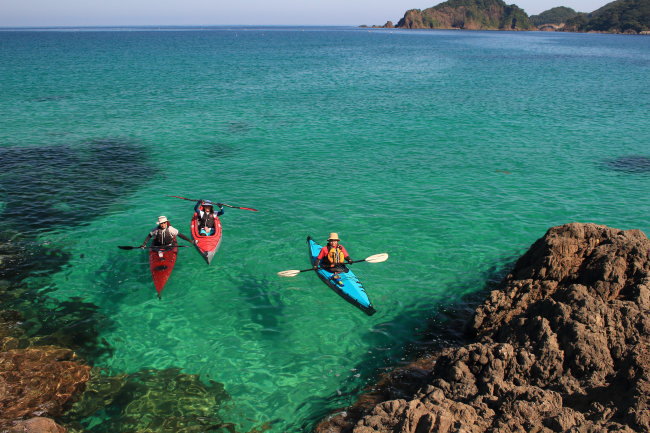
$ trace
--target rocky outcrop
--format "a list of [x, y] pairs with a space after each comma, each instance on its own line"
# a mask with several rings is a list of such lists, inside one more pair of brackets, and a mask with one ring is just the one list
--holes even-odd
[[409, 29], [458, 29], [481, 30], [531, 30], [535, 28], [529, 20], [528, 16], [522, 9], [515, 5], [508, 5], [502, 0], [449, 0], [433, 7], [422, 10], [412, 9], [407, 11], [395, 27]]
[[622, 231], [598, 225], [573, 223], [551, 229], [522, 256], [498, 289], [490, 293], [487, 300], [477, 308], [469, 327], [474, 342], [463, 346], [443, 349], [383, 378], [378, 391], [362, 399], [343, 416], [335, 417], [318, 425], [317, 432], [389, 433], [461, 432], [648, 432], [650, 426], [650, 240], [639, 230]]

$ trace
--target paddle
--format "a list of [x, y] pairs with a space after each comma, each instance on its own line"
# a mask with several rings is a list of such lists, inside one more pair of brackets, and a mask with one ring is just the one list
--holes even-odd
[[[253, 208], [243, 207], [236, 206], [223, 203], [217, 203], [218, 206], [226, 206], [226, 207], [239, 209], [253, 211], [257, 212], [258, 210]], [[179, 198], [184, 200], [196, 202], [200, 200], [196, 200], [178, 196], [175, 196], [167, 195], [167, 197]]]
[[[365, 259], [352, 261], [350, 264], [362, 262], [375, 263], [385, 262], [388, 258], [388, 253], [381, 253], [379, 254], [371, 255]], [[303, 272], [312, 271], [317, 270], [313, 268], [302, 270], [289, 270], [283, 271], [276, 273], [280, 276], [285, 277], [293, 277]], [[324, 269], [323, 267], [319, 269]]]
[[[140, 248], [140, 246], [118, 246], [118, 248], [125, 250], [141, 249]], [[146, 247], [144, 248], [155, 250], [160, 250], [168, 248], [171, 248], [169, 247]], [[190, 247], [187, 245], [177, 245], [176, 247], [180, 248], [181, 247]]]

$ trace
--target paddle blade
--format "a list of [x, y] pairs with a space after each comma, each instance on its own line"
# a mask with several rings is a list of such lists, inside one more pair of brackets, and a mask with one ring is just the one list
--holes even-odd
[[386, 261], [389, 257], [387, 253], [381, 253], [379, 254], [373, 255], [366, 258], [365, 261], [371, 263], [378, 263]]
[[118, 248], [125, 250], [139, 249], [139, 247], [131, 246], [118, 246]]
[[279, 276], [284, 277], [293, 277], [297, 275], [302, 271], [298, 270], [285, 270], [287, 271], [282, 271], [277, 273]]

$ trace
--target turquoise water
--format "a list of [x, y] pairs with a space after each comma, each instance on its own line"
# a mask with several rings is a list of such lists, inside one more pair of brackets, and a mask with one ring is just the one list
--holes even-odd
[[[71, 259], [49, 279], [34, 275], [30, 283], [59, 300], [78, 298], [97, 305], [113, 321], [100, 334], [114, 350], [91, 361], [115, 373], [173, 367], [222, 383], [232, 398], [222, 415], [244, 431], [267, 424], [275, 433], [304, 431], [326, 412], [349, 404], [379, 370], [402, 362], [404, 345], [417, 341], [421, 327], [437, 308], [483, 288], [490, 273], [507, 265], [551, 226], [576, 221], [648, 231], [650, 164], [650, 43], [647, 37], [516, 32], [396, 31], [343, 28], [226, 28], [201, 30], [0, 32], [0, 175], [2, 224], [32, 237], [34, 243], [62, 249]], [[139, 245], [161, 213], [187, 235], [193, 204], [164, 195], [204, 198], [261, 210], [257, 213], [228, 208], [222, 219], [224, 234], [221, 250], [210, 267], [190, 247], [182, 250], [161, 302], [156, 299], [144, 252], [118, 250], [115, 245]], [[308, 272], [287, 280], [275, 276], [277, 271], [307, 267], [307, 234], [323, 242], [331, 230], [337, 232], [354, 259], [386, 251], [391, 255], [386, 263], [354, 265], [378, 313], [370, 318], [342, 300]]]

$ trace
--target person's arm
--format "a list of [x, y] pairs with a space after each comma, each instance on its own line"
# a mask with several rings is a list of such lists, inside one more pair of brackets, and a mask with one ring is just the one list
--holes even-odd
[[178, 237], [179, 237], [191, 243], [193, 243], [195, 242], [191, 239], [182, 234], [183, 233], [178, 232]]
[[219, 208], [219, 210], [216, 215], [218, 217], [224, 214], [224, 208], [222, 204], [218, 204]]
[[327, 252], [327, 247], [323, 247], [320, 252], [319, 254], [316, 258], [314, 265], [314, 269], [317, 269], [320, 265], [321, 260], [327, 255], [328, 251]]
[[140, 247], [142, 249], [146, 248], [147, 245], [152, 236], [152, 232], [151, 234], [150, 232], [143, 242]]
[[199, 213], [200, 211], [199, 209], [202, 204], [203, 200], [201, 200], [197, 201], [197, 204], [196, 204], [194, 209], [196, 213]]

